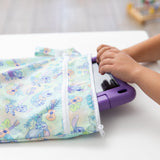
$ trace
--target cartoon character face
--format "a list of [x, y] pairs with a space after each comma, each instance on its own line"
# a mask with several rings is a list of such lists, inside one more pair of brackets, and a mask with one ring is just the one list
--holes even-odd
[[11, 103], [7, 104], [5, 107], [6, 113], [11, 113], [14, 117], [15, 115], [16, 106]]
[[42, 122], [37, 122], [35, 125], [35, 129], [42, 129]]
[[48, 76], [42, 76], [40, 80], [41, 83], [50, 83], [51, 82], [51, 78]]
[[48, 129], [48, 127], [46, 123], [44, 121], [41, 125], [41, 128], [44, 130]]
[[16, 107], [16, 111], [21, 112], [26, 112], [27, 110], [27, 106], [25, 105], [20, 105]]
[[20, 112], [26, 112], [27, 110], [27, 106], [25, 105], [17, 105], [19, 106], [14, 105], [15, 101], [10, 101], [5, 107], [6, 113], [11, 113], [14, 117], [15, 115], [15, 111]]
[[33, 84], [33, 85], [38, 86], [39, 86], [40, 88], [41, 84], [50, 83], [51, 81], [51, 77], [47, 76], [41, 76], [40, 78], [38, 77], [32, 77], [31, 80]]

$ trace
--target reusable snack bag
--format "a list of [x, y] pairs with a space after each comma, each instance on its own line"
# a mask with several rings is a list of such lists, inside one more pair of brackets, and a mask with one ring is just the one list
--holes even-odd
[[63, 51], [44, 48], [38, 48], [35, 53], [36, 57], [32, 58], [1, 60], [0, 63], [0, 142], [12, 142], [33, 141], [55, 139], [71, 138], [77, 136], [90, 134], [98, 131], [103, 134], [103, 126], [101, 125], [96, 95], [93, 80], [91, 59], [90, 55], [82, 55], [74, 49], [63, 50]]

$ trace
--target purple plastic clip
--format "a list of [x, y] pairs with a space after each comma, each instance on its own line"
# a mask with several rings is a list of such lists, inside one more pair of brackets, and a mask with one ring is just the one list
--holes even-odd
[[[135, 98], [136, 93], [134, 88], [126, 83], [127, 82], [124, 82], [120, 80], [113, 76], [112, 76], [118, 85], [113, 88], [100, 92], [97, 93], [97, 97], [100, 110], [101, 111], [108, 109], [110, 109], [114, 107], [119, 106], [123, 104], [127, 103], [131, 101]], [[93, 58], [92, 59], [92, 64], [96, 63], [96, 57], [95, 57]], [[94, 78], [96, 78], [95, 76]], [[97, 85], [96, 83], [95, 85]]]

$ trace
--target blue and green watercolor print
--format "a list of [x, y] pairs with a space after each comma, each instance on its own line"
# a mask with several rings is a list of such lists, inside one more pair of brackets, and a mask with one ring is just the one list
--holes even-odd
[[33, 141], [55, 139], [61, 139], [70, 138], [82, 135], [87, 135], [98, 131], [97, 127], [100, 122], [98, 121], [99, 115], [96, 110], [97, 104], [94, 97], [96, 97], [91, 84], [91, 73], [89, 56], [82, 55], [74, 49], [61, 50], [57, 50], [46, 48], [37, 48], [35, 54], [35, 58], [0, 60], [0, 142], [18, 142]]

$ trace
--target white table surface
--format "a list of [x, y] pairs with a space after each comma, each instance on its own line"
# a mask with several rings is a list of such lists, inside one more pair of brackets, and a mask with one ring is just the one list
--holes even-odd
[[[7, 144], [0, 144], [0, 160], [25, 160], [34, 159], [39, 160], [56, 159], [60, 160], [69, 159], [75, 159], [79, 160], [85, 159], [98, 160], [143, 160], [141, 159], [149, 160], [153, 159], [158, 160], [160, 159], [160, 106], [153, 101], [140, 90], [138, 86], [134, 85], [137, 93], [135, 100], [129, 103], [101, 113], [102, 125], [103, 123], [106, 136], [102, 138], [99, 134], [97, 134], [66, 140], [58, 140], [27, 143]], [[36, 46], [55, 48], [56, 49], [64, 49], [73, 47], [85, 54], [90, 53], [96, 56], [96, 49], [99, 44], [107, 44], [115, 46], [120, 49], [127, 47], [142, 41], [148, 38], [146, 32], [142, 31], [122, 31], [118, 32], [108, 32], [74, 33], [37, 34], [23, 35], [0, 35], [0, 58], [10, 58], [33, 57]], [[151, 63], [146, 65], [146, 66], [160, 72], [160, 63]]]

